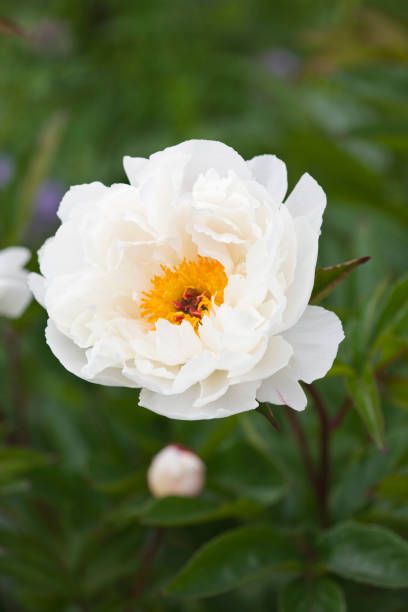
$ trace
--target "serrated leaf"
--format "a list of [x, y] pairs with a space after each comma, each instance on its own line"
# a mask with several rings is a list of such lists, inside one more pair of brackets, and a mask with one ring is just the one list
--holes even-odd
[[408, 588], [408, 543], [390, 530], [376, 525], [364, 525], [351, 522], [341, 524], [326, 532], [320, 537], [319, 546], [319, 559], [328, 570], [344, 578], [385, 588]]
[[384, 449], [384, 420], [382, 412], [379, 393], [373, 372], [367, 368], [362, 374], [354, 374], [348, 380], [349, 390], [355, 407], [363, 421], [370, 435], [378, 448]]
[[167, 589], [169, 593], [181, 596], [194, 597], [206, 597], [229, 591], [240, 586], [246, 582], [261, 576], [266, 572], [292, 575], [300, 570], [299, 553], [295, 548], [291, 537], [266, 526], [251, 526], [233, 530], [211, 540], [195, 553], [187, 564], [170, 584]]
[[311, 304], [319, 304], [323, 299], [329, 295], [336, 285], [346, 278], [351, 271], [370, 260], [369, 256], [353, 259], [333, 266], [316, 269], [314, 285], [310, 301]]
[[346, 612], [346, 605], [344, 595], [340, 587], [332, 580], [321, 578], [316, 580], [297, 580], [289, 584], [281, 594], [279, 600], [279, 612]]

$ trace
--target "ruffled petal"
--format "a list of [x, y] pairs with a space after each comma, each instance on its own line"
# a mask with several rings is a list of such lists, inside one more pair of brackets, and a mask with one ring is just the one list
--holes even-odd
[[30, 273], [28, 276], [28, 286], [34, 296], [35, 300], [42, 306], [45, 307], [45, 280], [40, 274], [34, 273]]
[[240, 382], [245, 382], [249, 381], [262, 380], [271, 376], [283, 368], [287, 365], [293, 353], [293, 350], [290, 344], [281, 336], [274, 336], [269, 339], [269, 341], [267, 349], [262, 359], [250, 370], [245, 374], [239, 377]]
[[247, 162], [248, 165], [255, 179], [265, 187], [276, 203], [281, 203], [286, 195], [287, 187], [287, 171], [285, 163], [274, 155], [261, 155], [253, 158]]
[[51, 280], [55, 277], [79, 271], [85, 267], [83, 249], [78, 230], [75, 224], [71, 222], [65, 222], [57, 231], [54, 237], [49, 238], [43, 245], [38, 252], [39, 263], [41, 272], [47, 280]]
[[323, 213], [326, 206], [326, 197], [325, 193], [319, 184], [306, 172], [298, 182], [286, 201], [286, 205], [290, 212], [294, 218], [301, 217], [306, 217], [314, 231], [319, 234], [322, 222]]
[[181, 161], [185, 161], [183, 172], [183, 181], [182, 186], [186, 191], [191, 190], [192, 186], [199, 176], [210, 169], [214, 169], [221, 175], [226, 175], [232, 171], [238, 176], [244, 179], [249, 180], [251, 176], [245, 161], [234, 149], [221, 142], [208, 140], [189, 140], [165, 149], [151, 156], [149, 161], [158, 164], [164, 164], [168, 161], [178, 157]]
[[182, 394], [164, 396], [145, 389], [141, 390], [139, 402], [140, 405], [166, 417], [185, 420], [197, 420], [219, 418], [230, 416], [242, 412], [254, 409], [258, 406], [255, 396], [259, 383], [252, 382], [232, 386], [217, 400], [199, 407], [194, 407], [195, 400], [199, 397], [199, 385], [195, 385]]
[[57, 213], [58, 217], [64, 222], [73, 217], [76, 213], [81, 212], [92, 203], [96, 202], [107, 193], [109, 192], [109, 188], [104, 185], [100, 182], [91, 182], [93, 183], [73, 186], [67, 192], [62, 199]]
[[289, 367], [280, 371], [270, 378], [263, 382], [257, 393], [257, 399], [261, 402], [267, 402], [278, 405], [286, 405], [298, 411], [304, 410], [307, 404], [307, 398], [302, 388], [294, 376]]
[[297, 242], [296, 264], [293, 279], [291, 284], [286, 292], [286, 307], [280, 323], [278, 327], [274, 329], [274, 333], [279, 333], [292, 327], [299, 319], [303, 313], [309, 301], [311, 293], [313, 288], [318, 251], [318, 235], [312, 227], [307, 219], [303, 217], [296, 218], [294, 224], [296, 234]]
[[148, 161], [146, 158], [139, 157], [123, 156], [123, 163], [124, 169], [130, 184], [136, 186], [139, 184], [140, 176]]
[[310, 383], [317, 379], [324, 377], [331, 368], [337, 353], [339, 344], [344, 338], [344, 334], [340, 320], [334, 313], [318, 306], [308, 306], [296, 325], [284, 334], [285, 339], [291, 344], [294, 353], [290, 363], [293, 373], [297, 379]]
[[316, 306], [308, 306], [303, 315], [296, 325], [284, 334], [285, 339], [292, 345], [293, 355], [287, 366], [265, 381], [257, 392], [257, 400], [280, 405], [285, 404], [296, 410], [302, 410], [306, 407], [307, 399], [305, 394], [298, 381], [300, 380], [309, 383], [326, 375], [330, 369], [336, 356], [339, 344], [344, 338], [341, 322], [335, 314], [323, 308]]
[[109, 386], [132, 387], [136, 386], [126, 378], [125, 378], [119, 370], [115, 369], [106, 370], [93, 379], [87, 378], [84, 374], [84, 369], [87, 364], [86, 354], [85, 350], [81, 349], [65, 335], [60, 332], [52, 321], [48, 320], [46, 331], [46, 341], [55, 356], [65, 368], [71, 373], [90, 382]]

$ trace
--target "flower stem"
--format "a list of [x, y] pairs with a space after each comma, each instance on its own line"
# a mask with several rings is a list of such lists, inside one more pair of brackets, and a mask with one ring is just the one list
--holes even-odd
[[18, 335], [11, 324], [5, 326], [4, 335], [4, 341], [6, 349], [6, 354], [8, 362], [8, 376], [10, 381], [12, 394], [13, 418], [12, 430], [7, 437], [7, 441], [11, 444], [19, 444], [24, 445], [28, 443], [27, 414], [27, 396], [25, 386], [25, 379], [22, 359], [21, 356], [21, 343]]
[[156, 556], [160, 549], [162, 544], [164, 531], [159, 528], [155, 528], [152, 533], [150, 538], [142, 552], [138, 570], [132, 587], [132, 595], [133, 601], [137, 600], [142, 594], [145, 588], [152, 570], [152, 566]]
[[256, 409], [258, 413], [263, 415], [270, 423], [274, 428], [275, 430], [279, 432], [281, 428], [280, 424], [273, 414], [272, 410], [269, 404], [267, 403], [260, 403], [257, 409]]
[[337, 413], [330, 423], [330, 429], [333, 430], [337, 429], [341, 424], [351, 408], [353, 403], [351, 397], [346, 397], [340, 407]]
[[287, 414], [290, 425], [301, 456], [303, 461], [307, 476], [313, 489], [317, 493], [317, 477], [311, 454], [305, 434], [297, 415], [289, 407]]
[[314, 385], [306, 385], [314, 402], [317, 411], [320, 427], [319, 450], [319, 464], [316, 489], [320, 520], [322, 527], [327, 527], [330, 521], [329, 510], [330, 465], [330, 423], [326, 406], [320, 393]]

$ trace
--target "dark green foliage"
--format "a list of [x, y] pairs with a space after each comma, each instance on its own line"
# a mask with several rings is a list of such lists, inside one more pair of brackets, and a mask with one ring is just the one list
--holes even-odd
[[[137, 391], [90, 386], [72, 376], [52, 357], [44, 341], [45, 313], [34, 303], [19, 321], [0, 320], [0, 610], [7, 612], [168, 612], [216, 612], [230, 609], [266, 612], [359, 612], [363, 609], [402, 612], [408, 609], [408, 376], [408, 291], [406, 271], [408, 108], [408, 16], [406, 0], [303, 0], [268, 2], [261, 0], [123, 0], [2, 1], [0, 11], [0, 157], [14, 163], [14, 174], [0, 186], [0, 246], [19, 243], [36, 250], [57, 225], [54, 214], [38, 210], [37, 193], [46, 180], [65, 185], [100, 180], [108, 184], [125, 180], [120, 160], [124, 154], [141, 156], [188, 138], [216, 138], [235, 146], [245, 158], [272, 151], [287, 162], [291, 188], [305, 170], [318, 179], [328, 196], [313, 300], [339, 313], [347, 335], [330, 375], [317, 386], [328, 416], [324, 424], [311, 396], [307, 410], [290, 423], [287, 408], [273, 407], [274, 429], [263, 414], [254, 412], [223, 420], [206, 422], [172, 422], [138, 407]], [[201, 498], [152, 500], [146, 485], [146, 470], [154, 453], [171, 441], [193, 448], [207, 464], [207, 485]], [[296, 427], [300, 428], [309, 447], [312, 473], [296, 445]], [[321, 423], [329, 443], [329, 470], [322, 470]]]

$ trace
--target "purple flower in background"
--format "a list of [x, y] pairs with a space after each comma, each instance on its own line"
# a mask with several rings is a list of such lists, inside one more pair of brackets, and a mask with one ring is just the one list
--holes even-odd
[[279, 77], [286, 80], [292, 80], [298, 76], [300, 68], [300, 60], [297, 54], [289, 49], [277, 47], [265, 52], [261, 57], [261, 61], [270, 72]]
[[15, 171], [15, 164], [13, 158], [6, 154], [0, 154], [0, 191], [6, 188], [12, 179], [14, 175]]
[[41, 184], [36, 197], [35, 204], [36, 218], [42, 223], [53, 223], [56, 219], [56, 213], [60, 202], [66, 190], [66, 186], [58, 180], [46, 180]]

